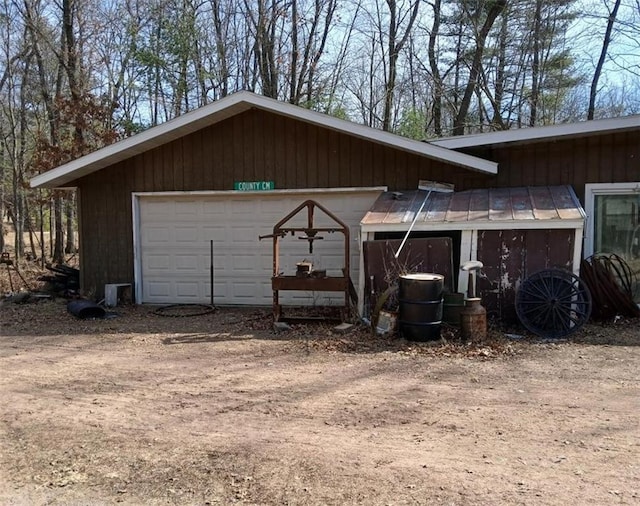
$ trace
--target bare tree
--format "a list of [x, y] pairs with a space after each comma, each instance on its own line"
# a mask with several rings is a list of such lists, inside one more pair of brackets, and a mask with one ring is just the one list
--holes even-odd
[[442, 0], [434, 0], [432, 5], [433, 9], [433, 22], [429, 36], [428, 49], [428, 53], [429, 65], [433, 82], [433, 100], [432, 104], [433, 122], [433, 127], [435, 135], [439, 137], [442, 136], [442, 117], [444, 84], [440, 72], [436, 49], [437, 42], [440, 35]]
[[[418, 14], [420, 4], [419, 0], [415, 0], [407, 8], [406, 12], [400, 11], [396, 0], [386, 0], [389, 16], [388, 20], [387, 53], [388, 60], [387, 65], [387, 72], [385, 84], [385, 94], [382, 130], [389, 131], [391, 127], [391, 119], [394, 101], [394, 95], [396, 86], [398, 59], [401, 51], [405, 45], [410, 34]], [[403, 33], [399, 33], [402, 29], [404, 24], [404, 29]]]
[[498, 0], [489, 3], [486, 7], [486, 11], [481, 7], [469, 16], [474, 20], [474, 26], [480, 27], [475, 36], [475, 47], [469, 71], [469, 75], [462, 99], [456, 116], [454, 120], [453, 135], [463, 135], [465, 130], [466, 121], [472, 97], [478, 83], [478, 78], [481, 72], [482, 59], [485, 48], [485, 44], [490, 31], [496, 19], [502, 12], [506, 6], [506, 0]]
[[611, 41], [613, 28], [621, 2], [621, 0], [615, 0], [613, 8], [610, 12], [607, 20], [607, 24], [603, 40], [599, 59], [595, 69], [590, 89], [588, 110], [587, 115], [587, 120], [593, 120], [594, 118], [595, 104], [598, 86], [598, 84]]

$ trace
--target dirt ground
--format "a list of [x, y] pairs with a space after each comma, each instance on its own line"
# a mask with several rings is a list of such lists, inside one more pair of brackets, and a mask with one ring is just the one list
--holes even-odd
[[156, 316], [149, 307], [118, 307], [117, 316], [103, 320], [78, 320], [66, 312], [64, 301], [0, 305], [0, 503], [4, 505], [207, 504], [387, 505], [424, 504], [640, 504], [640, 330], [636, 321], [623, 321], [604, 327], [591, 324], [572, 341], [545, 344], [531, 339], [507, 339], [496, 331], [489, 342], [463, 346], [450, 333], [448, 343], [420, 344], [371, 336], [364, 329], [338, 335], [329, 325], [298, 326], [289, 332], [274, 334], [268, 310], [220, 310], [205, 316], [173, 318]]

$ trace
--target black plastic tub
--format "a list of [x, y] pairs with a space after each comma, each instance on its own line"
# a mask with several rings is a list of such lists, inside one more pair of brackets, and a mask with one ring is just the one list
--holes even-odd
[[72, 300], [67, 305], [68, 312], [81, 319], [101, 319], [105, 317], [105, 311], [103, 308], [91, 301], [85, 300]]

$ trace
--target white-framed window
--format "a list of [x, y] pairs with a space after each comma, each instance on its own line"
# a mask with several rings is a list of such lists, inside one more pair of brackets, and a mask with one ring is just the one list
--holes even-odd
[[[635, 274], [636, 279], [640, 281], [640, 181], [629, 183], [602, 183], [585, 185], [585, 209], [587, 216], [587, 226], [584, 244], [584, 256], [588, 257], [597, 253], [615, 254], [624, 259]], [[636, 296], [640, 291], [640, 287], [636, 287]]]

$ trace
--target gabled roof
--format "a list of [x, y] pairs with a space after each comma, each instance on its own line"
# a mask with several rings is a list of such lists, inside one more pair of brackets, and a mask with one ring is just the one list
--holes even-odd
[[513, 130], [501, 131], [436, 139], [428, 142], [433, 145], [453, 149], [513, 143], [526, 143], [556, 138], [571, 138], [633, 130], [640, 130], [640, 114], [626, 117], [587, 121], [576, 123], [551, 125], [549, 126], [522, 128]]
[[457, 152], [427, 143], [416, 141], [393, 134], [333, 117], [297, 106], [267, 98], [250, 92], [240, 91], [224, 98], [106, 147], [35, 177], [31, 181], [31, 187], [41, 187], [54, 188], [63, 187], [80, 178], [116, 163], [251, 109], [260, 109], [381, 144], [476, 171], [491, 174], [497, 174], [497, 163]]

